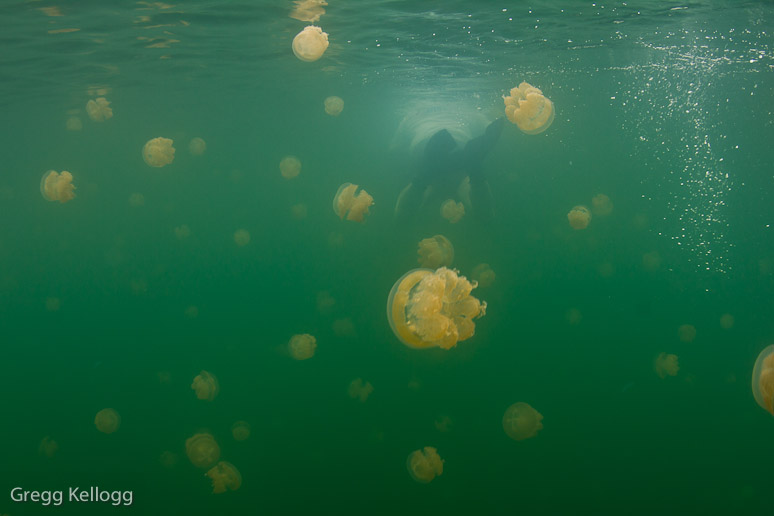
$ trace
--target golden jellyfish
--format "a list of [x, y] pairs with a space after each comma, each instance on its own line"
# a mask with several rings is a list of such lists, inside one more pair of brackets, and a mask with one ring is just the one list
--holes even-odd
[[690, 343], [694, 341], [697, 333], [695, 326], [688, 324], [684, 324], [679, 326], [677, 331], [680, 341], [687, 343]]
[[43, 198], [49, 201], [57, 201], [61, 203], [65, 203], [75, 198], [74, 190], [77, 188], [72, 183], [73, 177], [71, 173], [67, 171], [62, 171], [61, 174], [51, 169], [43, 175], [40, 184], [40, 190]]
[[248, 439], [250, 435], [251, 431], [251, 426], [246, 422], [241, 420], [234, 423], [231, 428], [233, 437], [236, 441], [244, 441]]
[[220, 461], [205, 474], [212, 479], [213, 494], [218, 494], [226, 492], [228, 490], [236, 490], [241, 486], [242, 480], [241, 475], [234, 465], [228, 462]]
[[340, 97], [336, 96], [330, 96], [325, 99], [324, 103], [324, 107], [326, 114], [330, 115], [335, 117], [340, 115], [343, 110], [344, 106], [344, 101]]
[[435, 235], [435, 236], [421, 240], [418, 245], [418, 263], [423, 267], [429, 268], [448, 267], [451, 265], [454, 259], [454, 248], [450, 241], [443, 235]]
[[49, 436], [45, 436], [41, 441], [39, 445], [38, 452], [43, 457], [51, 458], [55, 455], [59, 448], [59, 446], [57, 442]]
[[464, 206], [461, 202], [457, 202], [452, 199], [447, 199], [442, 203], [440, 212], [442, 217], [453, 224], [459, 222], [466, 212]]
[[410, 453], [407, 459], [407, 468], [409, 473], [413, 480], [420, 483], [430, 483], [436, 476], [440, 476], [443, 472], [443, 461], [438, 454], [436, 448], [428, 446], [421, 450], [416, 450]]
[[339, 188], [333, 199], [333, 211], [342, 219], [358, 222], [363, 222], [366, 215], [369, 215], [369, 208], [373, 204], [373, 197], [357, 185], [349, 183], [344, 183]]
[[169, 164], [174, 160], [175, 150], [172, 139], [158, 137], [150, 140], [144, 145], [142, 153], [145, 161], [149, 166], [156, 167], [162, 167]]
[[598, 194], [592, 198], [592, 211], [595, 216], [606, 216], [613, 212], [613, 203], [607, 195], [603, 194]]
[[306, 22], [317, 22], [321, 16], [325, 14], [325, 11], [323, 7], [328, 5], [325, 0], [295, 0], [294, 2], [295, 6], [290, 15], [291, 18]]
[[285, 156], [280, 162], [279, 166], [281, 173], [282, 177], [286, 179], [292, 179], [298, 176], [300, 172], [301, 168], [301, 162], [297, 157], [293, 156]]
[[89, 117], [94, 121], [101, 122], [110, 119], [113, 115], [112, 108], [109, 107], [110, 103], [104, 97], [101, 97], [87, 101], [86, 110]]
[[504, 414], [502, 422], [505, 433], [511, 438], [518, 441], [533, 437], [543, 428], [542, 420], [543, 416], [530, 405], [523, 402], [518, 402], [508, 407]]
[[106, 408], [101, 410], [96, 414], [94, 422], [97, 429], [106, 434], [110, 434], [116, 431], [120, 427], [121, 419], [120, 415], [113, 408]]
[[735, 325], [735, 320], [734, 316], [728, 313], [724, 313], [720, 319], [720, 327], [726, 330], [730, 330]]
[[306, 360], [313, 357], [317, 346], [315, 337], [309, 334], [296, 334], [298, 335], [293, 335], [288, 343], [288, 351], [293, 358], [297, 360]]
[[250, 234], [247, 230], [243, 229], [238, 229], [233, 236], [234, 241], [238, 247], [242, 247], [246, 246], [250, 241]]
[[192, 464], [196, 467], [201, 468], [208, 468], [215, 464], [220, 459], [220, 449], [217, 443], [211, 434], [207, 433], [198, 433], [186, 440], [185, 446], [187, 455]]
[[481, 263], [473, 268], [471, 275], [472, 279], [477, 282], [479, 287], [485, 288], [491, 286], [494, 282], [497, 276], [488, 263]]
[[453, 420], [447, 415], [439, 415], [434, 421], [434, 426], [438, 431], [443, 433], [447, 433], [451, 431], [453, 426]]
[[413, 269], [396, 281], [389, 295], [387, 305], [387, 316], [393, 332], [402, 343], [411, 348], [424, 348], [437, 347], [448, 350], [455, 347], [457, 343], [473, 336], [475, 332], [474, 319], [485, 316], [486, 302], [481, 302], [470, 294], [476, 285], [467, 280], [464, 276], [459, 276], [457, 271], [442, 267], [435, 271], [428, 269]]
[[323, 55], [329, 44], [328, 39], [328, 34], [322, 31], [321, 27], [313, 26], [307, 26], [293, 38], [292, 49], [296, 57], [303, 61], [310, 62], [316, 61]]
[[591, 219], [591, 213], [586, 206], [579, 205], [574, 207], [568, 212], [567, 217], [570, 225], [573, 229], [580, 230], [584, 229], [588, 226]]
[[219, 383], [216, 377], [212, 374], [204, 370], [202, 370], [194, 379], [191, 387], [195, 392], [198, 399], [212, 402], [219, 392]]
[[189, 143], [188, 149], [191, 155], [198, 156], [203, 155], [206, 149], [206, 142], [202, 138], [198, 137], [193, 137]]
[[76, 116], [72, 116], [67, 119], [66, 124], [66, 129], [69, 131], [78, 131], [82, 130], [83, 125], [81, 119]]
[[348, 390], [348, 394], [350, 398], [359, 400], [362, 403], [366, 402], [369, 396], [373, 391], [373, 386], [368, 381], [364, 382], [362, 378], [357, 378], [349, 384]]
[[679, 370], [679, 364], [677, 355], [662, 352], [655, 358], [653, 368], [655, 373], [663, 380], [666, 376], [676, 376]]
[[510, 90], [510, 95], [504, 97], [505, 113], [509, 121], [517, 125], [521, 131], [527, 134], [537, 134], [546, 130], [554, 120], [555, 113], [553, 103], [543, 95], [541, 90], [532, 86], [526, 82], [522, 82], [519, 86]]
[[758, 356], [753, 369], [752, 380], [752, 387], [754, 398], [759, 405], [774, 416], [774, 345], [769, 345]]

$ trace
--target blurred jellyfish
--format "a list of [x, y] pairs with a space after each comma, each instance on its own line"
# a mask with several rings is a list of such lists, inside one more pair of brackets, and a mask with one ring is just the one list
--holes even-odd
[[576, 308], [569, 308], [565, 313], [565, 320], [571, 325], [578, 325], [582, 320], [582, 314], [580, 310]]
[[199, 468], [208, 468], [215, 464], [220, 459], [220, 449], [217, 443], [211, 434], [207, 433], [198, 433], [186, 440], [185, 446], [187, 455], [192, 464]]
[[48, 297], [45, 301], [46, 310], [50, 312], [55, 312], [59, 310], [61, 306], [61, 300], [56, 297]]
[[219, 392], [219, 383], [216, 377], [212, 374], [204, 370], [202, 370], [194, 379], [191, 387], [195, 392], [198, 399], [212, 402]]
[[453, 422], [451, 418], [447, 415], [439, 415], [434, 421], [434, 426], [438, 431], [443, 433], [447, 433], [451, 431], [453, 426]]
[[504, 414], [502, 422], [505, 433], [511, 438], [518, 441], [533, 437], [543, 428], [542, 420], [543, 416], [527, 403], [522, 402], [518, 402], [508, 407]]
[[173, 140], [161, 137], [157, 137], [150, 140], [144, 145], [142, 153], [145, 161], [149, 166], [156, 167], [162, 167], [169, 164], [174, 160], [175, 150], [173, 146]]
[[435, 235], [435, 236], [421, 240], [418, 245], [418, 263], [423, 267], [435, 269], [442, 266], [449, 267], [452, 263], [454, 259], [454, 248], [450, 241], [443, 235]]
[[50, 170], [43, 175], [40, 184], [41, 195], [48, 201], [57, 201], [61, 203], [65, 203], [76, 197], [74, 191], [76, 188], [72, 183], [73, 177], [71, 173], [63, 170], [60, 174], [53, 170]]
[[321, 16], [325, 14], [325, 11], [323, 7], [328, 5], [325, 0], [296, 0], [293, 2], [295, 5], [293, 10], [290, 14], [290, 17], [305, 22], [317, 22]]
[[69, 131], [78, 131], [82, 130], [83, 125], [81, 119], [76, 116], [70, 116], [66, 122], [66, 129]]
[[194, 305], [190, 305], [184, 310], [184, 314], [186, 318], [191, 319], [198, 317], [199, 313], [199, 309], [198, 307]]
[[553, 103], [543, 95], [541, 90], [523, 81], [519, 86], [510, 90], [510, 95], [504, 97], [505, 113], [508, 120], [517, 125], [521, 131], [527, 134], [537, 134], [546, 130], [552, 123], [555, 115]]
[[87, 101], [86, 110], [89, 117], [94, 121], [101, 122], [110, 119], [113, 115], [112, 108], [109, 107], [110, 103], [104, 97], [101, 97]]
[[316, 295], [316, 303], [317, 311], [323, 315], [327, 315], [331, 313], [336, 303], [336, 299], [332, 297], [328, 291], [319, 291]]
[[179, 459], [178, 455], [168, 450], [164, 450], [161, 454], [159, 458], [159, 462], [164, 468], [169, 469], [174, 468], [177, 464]]
[[238, 247], [242, 247], [246, 246], [250, 241], [250, 234], [247, 230], [243, 229], [238, 229], [233, 236], [234, 241]]
[[303, 61], [310, 62], [318, 60], [323, 54], [329, 45], [327, 33], [323, 32], [321, 28], [316, 26], [307, 26], [293, 38], [292, 49], [297, 58]]
[[245, 441], [250, 437], [251, 429], [250, 425], [245, 421], [239, 420], [234, 423], [231, 428], [233, 437], [236, 441]]
[[369, 396], [373, 391], [373, 386], [368, 381], [364, 382], [362, 378], [356, 378], [349, 384], [348, 389], [348, 394], [350, 398], [359, 400], [362, 403], [366, 402]]
[[198, 156], [202, 155], [206, 150], [206, 143], [201, 137], [195, 137], [190, 140], [188, 148], [191, 155]]
[[478, 287], [486, 288], [492, 285], [496, 278], [496, 274], [488, 263], [481, 263], [473, 268], [471, 275], [471, 278], [478, 283]]
[[183, 240], [187, 238], [191, 235], [191, 230], [187, 224], [183, 224], [174, 228], [174, 232], [177, 239]]
[[334, 320], [332, 324], [332, 328], [336, 336], [341, 337], [355, 337], [356, 335], [354, 324], [350, 318], [346, 317], [347, 318], [338, 319]]
[[301, 203], [295, 204], [291, 206], [291, 215], [294, 220], [303, 220], [307, 218], [308, 213], [308, 209], [306, 204]]
[[598, 194], [592, 198], [592, 213], [596, 216], [606, 216], [613, 212], [613, 203], [607, 195], [603, 194]]
[[660, 268], [662, 260], [659, 251], [652, 251], [647, 253], [643, 254], [642, 259], [643, 268], [648, 271], [654, 271]]
[[774, 345], [769, 345], [759, 354], [754, 365], [752, 377], [752, 389], [755, 400], [759, 405], [774, 416]]
[[334, 96], [330, 96], [325, 99], [324, 104], [324, 108], [327, 115], [334, 116], [339, 116], [343, 110], [344, 106], [344, 101], [340, 97]]
[[225, 493], [228, 490], [237, 490], [241, 485], [242, 480], [241, 475], [237, 469], [229, 462], [221, 461], [205, 474], [212, 479], [213, 494]]
[[459, 342], [472, 337], [475, 332], [474, 319], [485, 316], [486, 302], [481, 302], [470, 294], [475, 285], [453, 270], [442, 267], [435, 271], [428, 269], [413, 269], [396, 281], [389, 295], [387, 305], [387, 317], [394, 333], [402, 343], [409, 347], [416, 348], [438, 347], [442, 349], [451, 349]]
[[135, 207], [142, 207], [145, 203], [145, 199], [143, 194], [135, 192], [131, 194], [128, 200], [130, 206]]
[[570, 225], [573, 229], [580, 230], [585, 229], [588, 225], [591, 219], [591, 213], [586, 206], [579, 205], [574, 207], [568, 212], [567, 217]]
[[314, 356], [317, 344], [316, 343], [316, 338], [309, 334], [296, 334], [298, 335], [293, 335], [288, 343], [288, 350], [292, 358], [299, 360], [306, 360]]
[[357, 185], [349, 183], [345, 183], [340, 186], [335, 195], [333, 201], [333, 211], [342, 219], [358, 222], [363, 222], [366, 215], [369, 215], [369, 208], [373, 204], [373, 197]]
[[466, 212], [464, 206], [461, 202], [457, 202], [452, 199], [447, 199], [442, 203], [440, 212], [442, 217], [453, 224], [459, 222]]
[[666, 376], [676, 376], [679, 370], [678, 358], [677, 355], [661, 352], [655, 359], [653, 365], [654, 372], [663, 380]]
[[158, 380], [160, 384], [169, 384], [171, 381], [171, 374], [168, 370], [164, 370], [162, 371], [157, 371], [156, 375]]
[[41, 441], [39, 445], [38, 450], [39, 455], [51, 458], [55, 455], [59, 448], [58, 443], [54, 439], [49, 436], [45, 436]]
[[285, 156], [280, 162], [279, 169], [280, 167], [281, 175], [286, 179], [292, 179], [298, 176], [300, 172], [301, 168], [301, 162], [297, 157], [293, 156]]
[[697, 333], [695, 326], [688, 324], [684, 324], [679, 326], [677, 331], [680, 341], [687, 343], [690, 343], [694, 341]]
[[96, 414], [94, 422], [97, 429], [106, 434], [110, 434], [114, 432], [119, 428], [121, 421], [120, 415], [112, 408], [106, 408], [101, 410]]
[[407, 468], [409, 473], [413, 480], [420, 483], [428, 483], [433, 480], [436, 476], [440, 476], [443, 472], [443, 461], [438, 454], [436, 448], [427, 446], [422, 450], [416, 450], [410, 453], [407, 459]]
[[720, 325], [723, 329], [727, 330], [732, 329], [735, 323], [735, 319], [734, 316], [728, 313], [724, 313], [720, 319]]

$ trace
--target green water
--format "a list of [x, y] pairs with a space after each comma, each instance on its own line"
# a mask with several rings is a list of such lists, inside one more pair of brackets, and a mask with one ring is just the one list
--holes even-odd
[[[771, 2], [536, 2], [331, 0], [318, 24], [330, 35], [330, 47], [318, 62], [296, 60], [290, 41], [307, 24], [289, 17], [293, 2], [187, 2], [177, 5], [92, 1], [58, 5], [8, 0], [0, 4], [0, 346], [0, 514], [200, 514], [204, 515], [285, 514], [769, 514], [774, 421], [753, 399], [749, 380], [757, 354], [774, 340], [772, 212], [774, 136], [774, 70]], [[496, 218], [485, 225], [469, 214], [452, 226], [432, 208], [403, 226], [395, 223], [392, 209], [414, 166], [407, 151], [390, 145], [402, 117], [425, 104], [500, 113], [503, 96], [523, 79], [540, 88], [557, 108], [554, 124], [540, 135], [525, 135], [510, 123], [482, 167], [493, 190]], [[446, 235], [455, 247], [454, 267], [467, 276], [478, 263], [489, 263], [498, 276], [492, 286], [473, 291], [489, 305], [472, 338], [449, 351], [408, 349], [393, 336], [384, 311], [393, 282], [417, 264], [417, 241], [436, 234]], [[210, 432], [244, 479], [239, 490], [213, 496], [209, 480], [185, 456], [185, 440], [204, 429]], [[376, 200], [364, 225], [340, 220], [330, 204], [342, 182], [361, 184]], [[502, 412], [522, 400], [545, 416], [538, 436], [517, 443], [502, 432]], [[405, 457], [423, 446], [435, 446], [444, 462], [443, 474], [426, 485], [412, 481]], [[40, 176], [49, 170], [70, 170], [78, 197], [65, 204], [44, 201], [39, 190]], [[578, 232], [569, 227], [566, 213], [601, 192], [609, 196], [615, 209]], [[130, 508], [66, 500], [70, 487], [133, 492]], [[142, 161], [142, 146], [157, 135], [172, 139], [177, 150], [172, 164], [154, 169]], [[284, 349], [291, 335], [310, 332], [319, 344], [311, 360], [293, 361]], [[221, 393], [211, 402], [197, 400], [189, 385], [202, 369], [217, 375]], [[12, 501], [11, 489], [65, 492], [61, 507]], [[108, 406], [121, 413], [121, 427], [109, 436], [95, 430], [94, 415]], [[94, 123], [84, 109], [101, 87], [115, 116]], [[661, 351], [679, 355], [679, 373], [660, 380], [652, 362]], [[375, 387], [364, 404], [347, 397], [347, 386], [360, 376]], [[287, 154], [302, 160], [301, 174], [291, 181], [280, 177], [278, 163]], [[332, 94], [345, 99], [344, 112], [336, 118], [324, 114], [323, 100]], [[237, 419], [251, 424], [251, 438], [237, 443], [230, 428]], [[60, 446], [50, 459], [37, 453], [45, 435]], [[697, 328], [694, 342], [681, 342], [677, 329], [687, 323]], [[207, 141], [203, 156], [187, 152], [192, 137]], [[239, 228], [250, 232], [250, 244], [239, 248], [232, 237]], [[450, 432], [439, 432], [433, 422], [443, 414], [453, 420]], [[171, 469], [159, 463], [165, 450], [179, 458]], [[327, 294], [336, 304], [321, 310], [317, 299]], [[734, 315], [733, 328], [721, 328], [721, 315]], [[72, 116], [81, 119], [82, 130], [66, 130]], [[304, 204], [306, 218], [294, 217], [292, 206]], [[191, 235], [180, 240], [174, 231], [185, 224]], [[647, 254], [661, 258], [656, 266], [644, 266]], [[130, 204], [132, 194], [143, 194], [143, 205]], [[355, 332], [336, 332], [345, 319]]]

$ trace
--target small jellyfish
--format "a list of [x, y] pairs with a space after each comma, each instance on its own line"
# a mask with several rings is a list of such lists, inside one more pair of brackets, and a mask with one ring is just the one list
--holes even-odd
[[189, 237], [191, 233], [190, 227], [185, 224], [175, 227], [174, 230], [175, 235], [178, 240], [183, 240]]
[[436, 448], [427, 446], [422, 450], [416, 450], [410, 453], [407, 459], [407, 468], [409, 473], [413, 480], [420, 483], [430, 483], [436, 476], [440, 476], [443, 472], [443, 461], [438, 454]]
[[195, 137], [191, 139], [188, 147], [190, 154], [194, 156], [199, 156], [203, 154], [206, 150], [206, 143], [201, 137]]
[[198, 433], [186, 440], [185, 446], [187, 455], [192, 464], [196, 467], [201, 468], [208, 468], [215, 464], [220, 459], [220, 449], [218, 445], [211, 434], [207, 433]]
[[505, 433], [511, 438], [518, 441], [533, 437], [543, 428], [542, 420], [543, 416], [527, 403], [522, 402], [518, 402], [508, 407], [504, 414], [502, 422]]
[[565, 313], [565, 320], [571, 325], [577, 325], [581, 322], [583, 317], [582, 313], [579, 309], [575, 308], [569, 308]]
[[343, 110], [344, 106], [344, 101], [340, 97], [336, 96], [330, 96], [325, 99], [324, 104], [324, 108], [327, 115], [334, 116], [339, 116]]
[[302, 203], [298, 203], [291, 206], [291, 215], [293, 219], [298, 221], [306, 219], [308, 215], [308, 208], [306, 204]]
[[474, 319], [485, 316], [486, 302], [481, 302], [471, 295], [474, 285], [456, 271], [442, 267], [435, 271], [428, 269], [413, 269], [396, 281], [389, 295], [387, 305], [387, 316], [393, 332], [404, 345], [414, 348], [424, 348], [437, 347], [448, 350], [455, 347], [457, 343], [473, 336], [475, 332]]
[[94, 121], [101, 122], [112, 118], [113, 114], [112, 108], [109, 107], [110, 103], [104, 97], [101, 97], [87, 101], [86, 110], [89, 117]]
[[233, 437], [236, 441], [244, 441], [248, 439], [251, 433], [251, 429], [250, 424], [244, 421], [240, 420], [234, 423], [231, 428]]
[[186, 308], [184, 312], [185, 317], [189, 319], [195, 319], [199, 314], [199, 309], [196, 305], [191, 305], [187, 307]]
[[541, 90], [523, 81], [519, 86], [510, 90], [510, 95], [503, 97], [505, 105], [505, 113], [508, 120], [517, 125], [521, 131], [527, 134], [537, 134], [546, 130], [554, 120], [555, 113], [553, 103], [543, 95]]
[[754, 365], [752, 377], [752, 387], [754, 398], [759, 405], [774, 416], [774, 345], [769, 345], [759, 354]]
[[166, 451], [162, 452], [159, 458], [159, 462], [165, 469], [170, 469], [174, 468], [177, 464], [179, 459], [178, 455], [168, 450], [164, 450]]
[[726, 330], [732, 329], [735, 323], [735, 319], [733, 315], [728, 313], [724, 313], [721, 317], [719, 322], [721, 327]]
[[71, 173], [67, 171], [62, 171], [61, 174], [51, 169], [43, 175], [40, 184], [40, 190], [43, 198], [49, 201], [57, 201], [61, 203], [65, 203], [75, 198], [74, 190], [77, 188], [72, 183], [73, 177]]
[[359, 400], [361, 403], [365, 403], [370, 395], [373, 391], [373, 386], [369, 382], [365, 382], [360, 378], [355, 378], [349, 385], [348, 390], [348, 394], [350, 398]]
[[163, 371], [157, 371], [156, 375], [157, 379], [160, 384], [167, 384], [171, 383], [171, 372], [166, 370], [161, 370]]
[[94, 422], [97, 429], [106, 434], [110, 434], [114, 432], [119, 428], [121, 421], [120, 415], [113, 408], [106, 408], [101, 410], [96, 414]]
[[45, 301], [46, 310], [50, 312], [54, 312], [58, 311], [61, 307], [61, 300], [56, 297], [48, 297]]
[[418, 262], [422, 267], [435, 269], [439, 267], [450, 267], [454, 259], [454, 248], [450, 241], [443, 235], [436, 235], [422, 240], [418, 244]]
[[232, 463], [220, 461], [205, 474], [212, 479], [213, 494], [225, 493], [228, 490], [236, 490], [241, 486], [242, 480], [241, 475]]
[[442, 203], [440, 212], [442, 217], [453, 224], [459, 222], [466, 212], [464, 206], [461, 202], [457, 202], [452, 199], [447, 199]]
[[607, 195], [600, 193], [592, 198], [592, 213], [596, 216], [606, 216], [613, 212], [613, 203]]
[[58, 443], [54, 439], [49, 436], [45, 436], [41, 441], [39, 445], [38, 451], [39, 455], [51, 458], [55, 455], [59, 448]]
[[332, 328], [336, 336], [341, 337], [355, 337], [356, 335], [355, 327], [353, 321], [348, 317], [340, 319], [334, 320], [332, 324]]
[[293, 38], [292, 49], [297, 58], [303, 61], [310, 62], [318, 60], [323, 54], [329, 45], [327, 33], [323, 32], [321, 28], [316, 26], [307, 26]]
[[300, 360], [306, 360], [313, 357], [317, 346], [315, 337], [309, 334], [296, 334], [298, 335], [293, 335], [288, 343], [288, 350], [293, 359]]
[[243, 229], [238, 229], [233, 236], [234, 241], [238, 247], [242, 247], [246, 246], [250, 241], [250, 234], [247, 230]]
[[697, 331], [694, 325], [688, 324], [684, 324], [679, 326], [677, 331], [678, 333], [679, 340], [686, 343], [690, 343], [694, 341], [696, 337]]
[[584, 229], [588, 226], [591, 219], [591, 213], [586, 206], [579, 205], [574, 207], [568, 212], [567, 217], [570, 225], [573, 229], [580, 230]]
[[142, 153], [145, 161], [149, 166], [156, 167], [162, 167], [169, 164], [174, 160], [175, 150], [173, 146], [173, 140], [161, 137], [157, 137], [150, 140], [144, 145]]
[[336, 304], [336, 300], [332, 297], [328, 291], [319, 291], [316, 295], [316, 304], [317, 310], [320, 314], [327, 315], [331, 313]]
[[300, 172], [301, 168], [301, 162], [297, 157], [293, 156], [285, 156], [280, 162], [279, 166], [281, 173], [282, 177], [286, 179], [292, 179], [298, 176]]
[[194, 379], [191, 387], [195, 392], [198, 399], [212, 402], [219, 392], [219, 383], [216, 377], [212, 374], [204, 370], [202, 370]]
[[82, 122], [80, 118], [76, 116], [70, 116], [66, 122], [66, 129], [69, 131], [78, 131], [82, 130], [83, 126]]
[[453, 426], [453, 420], [447, 415], [439, 415], [434, 421], [434, 426], [438, 431], [443, 433], [447, 433], [451, 431]]
[[496, 274], [488, 263], [481, 263], [473, 268], [471, 275], [471, 278], [478, 283], [478, 287], [485, 288], [491, 286], [496, 279]]
[[135, 192], [131, 194], [128, 200], [130, 206], [135, 207], [142, 207], [145, 203], [145, 199], [143, 194]]
[[677, 355], [662, 352], [654, 359], [653, 368], [655, 373], [663, 380], [666, 376], [676, 376], [679, 370], [678, 358]]
[[363, 222], [366, 215], [369, 215], [369, 207], [374, 204], [373, 197], [357, 185], [349, 183], [345, 183], [340, 186], [335, 195], [333, 201], [333, 211], [342, 219], [358, 222]]
[[660, 253], [657, 251], [653, 251], [643, 254], [642, 259], [643, 268], [648, 271], [654, 271], [660, 268], [662, 260]]

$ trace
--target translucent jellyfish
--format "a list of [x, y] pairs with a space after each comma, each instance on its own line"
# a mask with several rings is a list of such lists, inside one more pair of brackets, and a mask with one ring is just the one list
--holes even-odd
[[225, 493], [228, 490], [236, 490], [241, 486], [242, 480], [241, 475], [237, 469], [229, 462], [221, 461], [205, 474], [212, 479], [213, 494]]
[[334, 320], [332, 324], [332, 328], [336, 336], [341, 337], [355, 337], [356, 333], [353, 321], [347, 317], [346, 318], [338, 319]]
[[454, 259], [454, 248], [450, 241], [443, 235], [435, 235], [435, 236], [421, 240], [418, 245], [418, 263], [423, 267], [429, 268], [450, 267]]
[[301, 168], [301, 162], [297, 157], [293, 156], [285, 156], [280, 162], [279, 166], [281, 173], [282, 177], [286, 179], [292, 179], [298, 176], [300, 172]]
[[303, 61], [310, 62], [318, 60], [324, 53], [328, 46], [328, 34], [322, 31], [321, 27], [313, 26], [307, 26], [293, 38], [292, 49], [297, 58]]
[[579, 309], [575, 308], [569, 308], [565, 313], [565, 320], [571, 325], [579, 325], [583, 318], [582, 313]]
[[466, 212], [464, 206], [461, 202], [457, 202], [452, 199], [447, 199], [442, 203], [440, 212], [442, 217], [451, 223], [455, 223], [459, 222]]
[[53, 170], [50, 170], [43, 175], [40, 184], [40, 190], [43, 198], [49, 201], [57, 201], [61, 203], [65, 203], [76, 197], [74, 191], [76, 188], [72, 183], [73, 177], [71, 173], [63, 170], [60, 174]]
[[108, 434], [115, 432], [119, 428], [121, 421], [120, 415], [112, 408], [106, 408], [101, 410], [96, 414], [94, 422], [97, 429], [101, 432]]
[[607, 195], [603, 194], [598, 194], [592, 198], [592, 211], [595, 216], [606, 216], [613, 212], [613, 203]]
[[247, 230], [243, 229], [238, 229], [233, 236], [234, 241], [238, 247], [242, 247], [246, 246], [250, 241], [250, 234]]
[[49, 436], [45, 436], [41, 441], [39, 445], [38, 451], [39, 455], [44, 456], [48, 458], [52, 458], [58, 450], [59, 446], [55, 440]]
[[199, 309], [196, 305], [191, 305], [185, 308], [184, 314], [186, 318], [191, 319], [198, 317], [199, 313]]
[[206, 142], [202, 138], [198, 137], [193, 137], [189, 143], [188, 149], [191, 155], [198, 156], [202, 155], [206, 150]]
[[135, 192], [131, 194], [128, 200], [130, 206], [135, 207], [142, 207], [145, 203], [145, 199], [143, 194]]
[[494, 282], [497, 276], [488, 263], [481, 263], [473, 268], [471, 275], [472, 279], [477, 282], [479, 287], [485, 288], [491, 286]]
[[45, 301], [46, 310], [52, 312], [58, 311], [61, 307], [61, 300], [56, 297], [48, 297]]
[[345, 183], [340, 186], [335, 195], [333, 201], [333, 211], [342, 219], [358, 222], [363, 222], [366, 215], [369, 215], [369, 207], [374, 204], [372, 196], [358, 186], [350, 183]]
[[720, 319], [720, 325], [723, 329], [727, 330], [732, 329], [735, 323], [735, 319], [733, 315], [728, 313], [724, 313]]
[[666, 376], [676, 376], [679, 370], [678, 358], [677, 355], [662, 352], [655, 358], [653, 368], [655, 373], [663, 380]]
[[502, 422], [505, 433], [511, 438], [518, 441], [533, 437], [543, 428], [542, 422], [543, 416], [527, 403], [522, 402], [518, 402], [508, 407], [504, 414]]
[[157, 371], [156, 375], [158, 380], [160, 384], [167, 384], [171, 383], [171, 375], [170, 371], [164, 370], [162, 371]]
[[416, 450], [410, 453], [407, 459], [407, 468], [409, 473], [413, 480], [420, 483], [428, 483], [433, 480], [436, 476], [440, 476], [443, 472], [443, 461], [438, 454], [436, 448], [427, 446], [422, 450]]
[[579, 230], [585, 229], [588, 225], [591, 219], [591, 213], [586, 206], [579, 205], [574, 207], [573, 207], [567, 215], [570, 226], [574, 229]]
[[208, 468], [215, 464], [220, 459], [220, 449], [218, 445], [211, 434], [207, 433], [198, 433], [186, 440], [185, 446], [187, 456], [193, 465], [200, 468]]
[[179, 459], [178, 455], [170, 451], [166, 450], [162, 452], [159, 458], [159, 461], [162, 466], [167, 469], [171, 469], [177, 465]]
[[81, 119], [76, 116], [70, 116], [66, 122], [66, 129], [69, 131], [78, 131], [82, 130], [83, 125]]
[[336, 300], [332, 297], [328, 291], [319, 291], [316, 295], [316, 304], [317, 310], [320, 314], [325, 315], [330, 314], [333, 310], [336, 304]]
[[324, 104], [324, 108], [327, 115], [334, 116], [339, 116], [343, 110], [344, 106], [344, 101], [340, 97], [336, 96], [330, 96], [325, 99]]
[[187, 224], [183, 224], [174, 228], [174, 232], [177, 239], [183, 240], [187, 238], [191, 235], [191, 230]]
[[774, 415], [774, 345], [769, 345], [758, 356], [753, 369], [752, 380], [752, 388], [754, 397], [757, 403], [763, 408]]
[[359, 400], [362, 403], [366, 402], [369, 396], [373, 390], [373, 386], [369, 382], [365, 382], [360, 378], [355, 378], [349, 385], [348, 390], [348, 394], [350, 398]]
[[244, 441], [248, 439], [250, 435], [251, 431], [251, 426], [246, 422], [241, 420], [235, 422], [232, 426], [231, 430], [233, 436], [236, 441]]
[[642, 259], [643, 268], [648, 271], [654, 271], [660, 268], [662, 261], [659, 251], [652, 251], [647, 253], [643, 254]]
[[684, 324], [678, 327], [678, 336], [681, 342], [690, 343], [694, 341], [697, 333], [695, 326], [688, 324]]
[[316, 338], [309, 334], [296, 334], [298, 335], [293, 335], [288, 343], [288, 350], [293, 359], [300, 360], [306, 360], [314, 356], [317, 344], [316, 343]]
[[198, 399], [212, 402], [219, 392], [219, 383], [216, 377], [210, 373], [204, 370], [202, 370], [194, 379], [191, 387], [195, 392]]
[[109, 107], [110, 103], [104, 97], [101, 97], [87, 101], [86, 110], [89, 117], [94, 121], [101, 122], [110, 119], [113, 115], [112, 108]]
[[308, 208], [306, 204], [302, 203], [298, 203], [291, 206], [291, 217], [295, 220], [303, 220], [307, 218], [308, 214]]
[[157, 137], [150, 140], [144, 145], [142, 153], [145, 161], [149, 166], [156, 167], [162, 167], [169, 164], [174, 160], [175, 150], [173, 146], [173, 140], [161, 137]]
[[325, 14], [325, 11], [323, 7], [328, 5], [325, 0], [296, 0], [292, 3], [296, 4], [290, 15], [291, 18], [306, 22], [317, 22], [321, 16]]
[[413, 269], [396, 281], [389, 295], [387, 305], [387, 317], [394, 333], [402, 343], [409, 347], [416, 348], [439, 347], [443, 349], [451, 349], [459, 342], [472, 337], [475, 332], [474, 319], [485, 316], [486, 302], [481, 302], [470, 294], [476, 283], [469, 282], [464, 276], [459, 276], [457, 271], [442, 267], [435, 271], [428, 269]]
[[555, 113], [553, 103], [543, 95], [541, 90], [523, 81], [519, 86], [510, 90], [510, 95], [504, 97], [505, 113], [508, 120], [517, 125], [521, 131], [527, 134], [537, 134], [546, 130], [554, 120]]
[[447, 415], [439, 415], [434, 421], [434, 426], [438, 431], [443, 433], [447, 433], [451, 431], [453, 426], [453, 422], [451, 418]]

